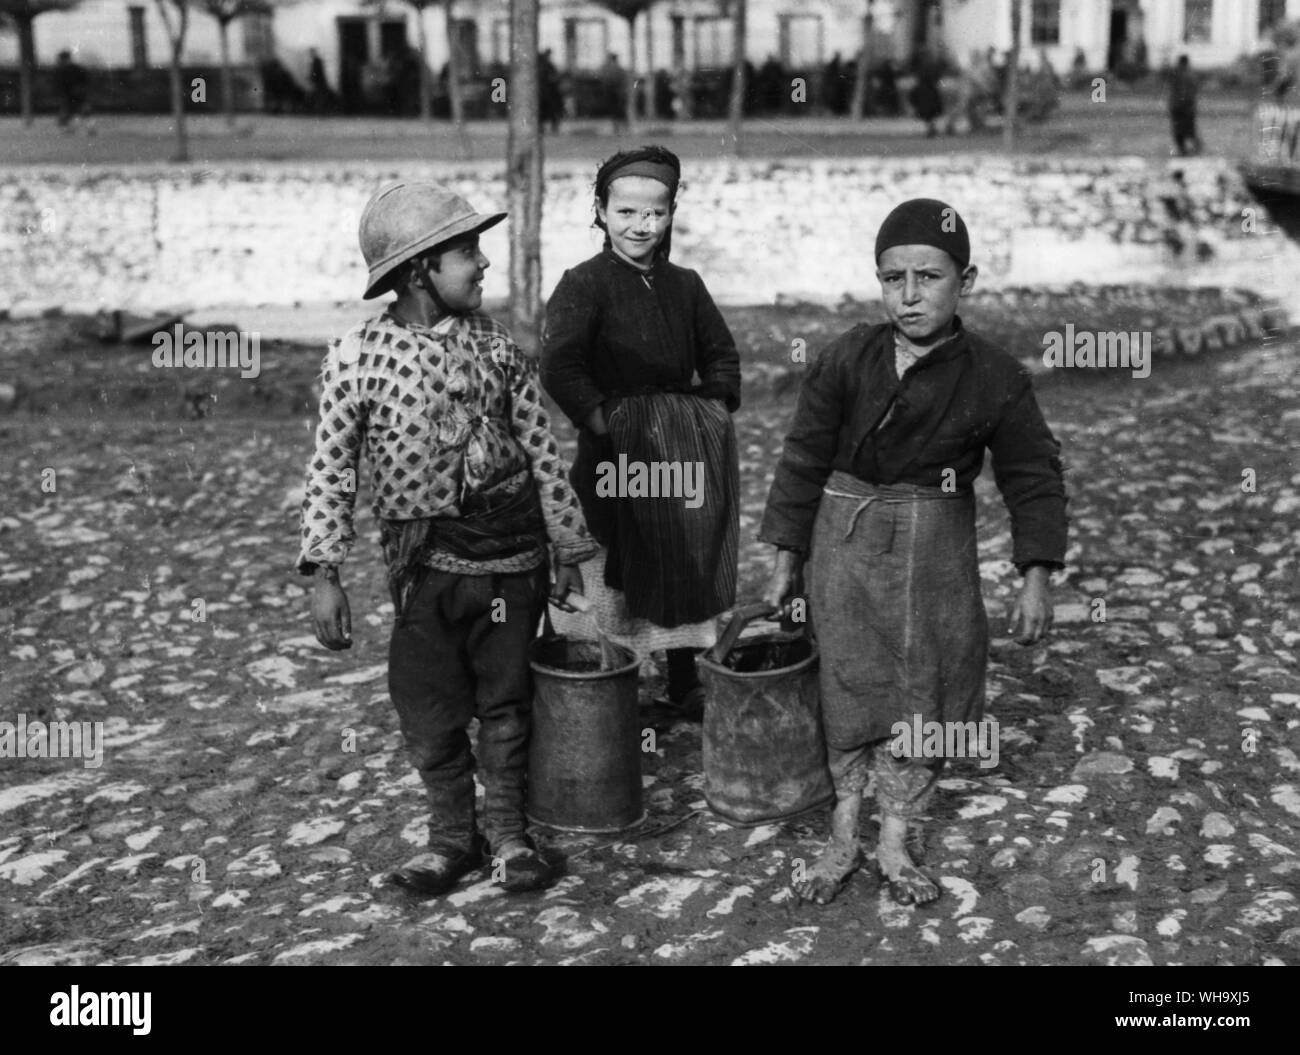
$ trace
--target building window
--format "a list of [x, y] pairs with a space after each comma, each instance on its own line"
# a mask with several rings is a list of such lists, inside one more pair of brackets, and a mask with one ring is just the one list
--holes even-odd
[[1184, 43], [1208, 43], [1211, 39], [1211, 31], [1213, 7], [1213, 0], [1184, 0]]
[[715, 69], [730, 68], [733, 60], [733, 34], [734, 24], [731, 18], [703, 16], [695, 18], [695, 69]]
[[508, 65], [510, 60], [510, 19], [497, 18], [492, 22], [492, 51], [494, 63], [498, 65]]
[[247, 62], [260, 62], [274, 57], [275, 47], [272, 15], [265, 13], [248, 13], [239, 20], [242, 27], [244, 55]]
[[821, 66], [823, 59], [823, 24], [821, 15], [779, 15], [779, 33], [781, 61], [787, 69], [808, 69]]
[[1262, 36], [1268, 34], [1277, 26], [1286, 20], [1287, 0], [1259, 0], [1258, 19], [1258, 33]]
[[1060, 43], [1060, 0], [1033, 0], [1031, 11], [1030, 39], [1032, 45], [1055, 45]]
[[608, 24], [603, 18], [583, 18], [572, 17], [564, 19], [565, 64], [568, 70], [597, 70], [605, 61], [608, 51]]
[[131, 6], [128, 10], [129, 17], [132, 60], [133, 69], [144, 69], [148, 67], [147, 37], [145, 27], [145, 10], [143, 6]]

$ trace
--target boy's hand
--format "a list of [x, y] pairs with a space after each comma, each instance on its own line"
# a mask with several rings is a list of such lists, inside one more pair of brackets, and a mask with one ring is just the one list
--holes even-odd
[[559, 605], [563, 603], [570, 592], [583, 595], [584, 587], [580, 566], [576, 565], [557, 565], [555, 573], [555, 580], [551, 592], [551, 599]]
[[350, 607], [344, 591], [339, 581], [337, 568], [317, 568], [313, 583], [311, 610], [316, 637], [321, 644], [328, 649], [336, 651], [350, 648], [352, 643], [351, 636]]
[[1019, 598], [1012, 612], [1010, 630], [1018, 644], [1028, 646], [1044, 638], [1050, 629], [1053, 621], [1053, 608], [1050, 597], [1049, 569], [1042, 566], [1034, 566], [1026, 570]]
[[789, 600], [799, 594], [802, 589], [802, 562], [801, 555], [791, 550], [777, 550], [773, 570], [763, 597], [764, 602], [775, 609], [779, 609], [779, 616], [784, 617], [789, 614]]

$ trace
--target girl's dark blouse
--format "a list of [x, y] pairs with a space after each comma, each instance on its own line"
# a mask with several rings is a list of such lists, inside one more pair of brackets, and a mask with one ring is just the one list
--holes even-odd
[[548, 303], [541, 361], [543, 385], [562, 411], [581, 428], [595, 409], [610, 398], [659, 390], [686, 392], [723, 400], [731, 412], [740, 405], [739, 356], [729, 329], [697, 273], [658, 258], [649, 272], [643, 272], [607, 249], [564, 273]]

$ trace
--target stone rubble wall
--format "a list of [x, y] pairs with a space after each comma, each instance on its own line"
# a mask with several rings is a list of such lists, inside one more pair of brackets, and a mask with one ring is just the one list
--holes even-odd
[[[1171, 180], [1165, 166], [1136, 159], [1041, 161], [962, 156], [958, 158], [757, 161], [688, 160], [674, 231], [674, 259], [699, 271], [720, 303], [770, 303], [781, 297], [834, 301], [844, 296], [876, 296], [872, 250], [876, 230], [889, 209], [907, 197], [939, 197], [953, 204], [968, 222], [984, 288], [1053, 282], [1142, 280], [1185, 252], [1243, 256], [1254, 250], [1241, 218], [1251, 202], [1232, 168], [1218, 160], [1186, 163], [1186, 192]], [[455, 165], [231, 165], [209, 170], [158, 168], [9, 168], [0, 181], [0, 310], [20, 314], [40, 311], [308, 304], [357, 300], [366, 277], [355, 234], [361, 209], [372, 190], [392, 177], [446, 181], [482, 212], [505, 207], [504, 176], [500, 164]], [[562, 273], [600, 248], [601, 235], [591, 227], [592, 167], [560, 162], [548, 167], [543, 232], [543, 294], [548, 294]], [[508, 244], [504, 225], [485, 234], [483, 246], [492, 263], [484, 288], [489, 301], [507, 296]]]

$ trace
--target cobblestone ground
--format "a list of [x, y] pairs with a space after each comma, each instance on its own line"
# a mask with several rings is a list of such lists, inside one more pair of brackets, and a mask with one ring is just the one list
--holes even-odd
[[[620, 840], [549, 839], [568, 859], [566, 876], [546, 894], [506, 895], [483, 873], [440, 901], [410, 901], [382, 885], [385, 872], [418, 850], [426, 821], [420, 787], [405, 759], [384, 682], [389, 614], [368, 512], [347, 575], [356, 642], [350, 653], [326, 654], [309, 633], [304, 586], [288, 570], [297, 547], [295, 497], [310, 444], [310, 422], [72, 415], [0, 423], [8, 456], [0, 472], [0, 720], [103, 722], [103, 765], [72, 758], [0, 760], [0, 963], [627, 963], [1300, 964], [1300, 740], [1299, 409], [1293, 340], [1194, 362], [1161, 362], [1147, 380], [1039, 381], [1044, 407], [1066, 451], [1073, 521], [1070, 569], [1056, 591], [1058, 629], [1044, 646], [1022, 650], [1002, 632], [1015, 584], [1005, 515], [990, 484], [980, 481], [981, 567], [994, 628], [988, 700], [1002, 732], [999, 767], [952, 766], [926, 826], [925, 857], [945, 895], [930, 908], [899, 908], [865, 869], [828, 908], [797, 904], [786, 888], [796, 859], [810, 859], [825, 836], [825, 817], [740, 830], [714, 820], [703, 803], [699, 725], [642, 711], [658, 748], [643, 761], [647, 827]], [[742, 538], [752, 539], [790, 409], [789, 400], [746, 408], [739, 417], [745, 487]], [[745, 597], [756, 594], [766, 556], [750, 541], [742, 552]], [[867, 808], [861, 836], [871, 851], [878, 825]], [[53, 468], [57, 490], [42, 494], [43, 470]]]

